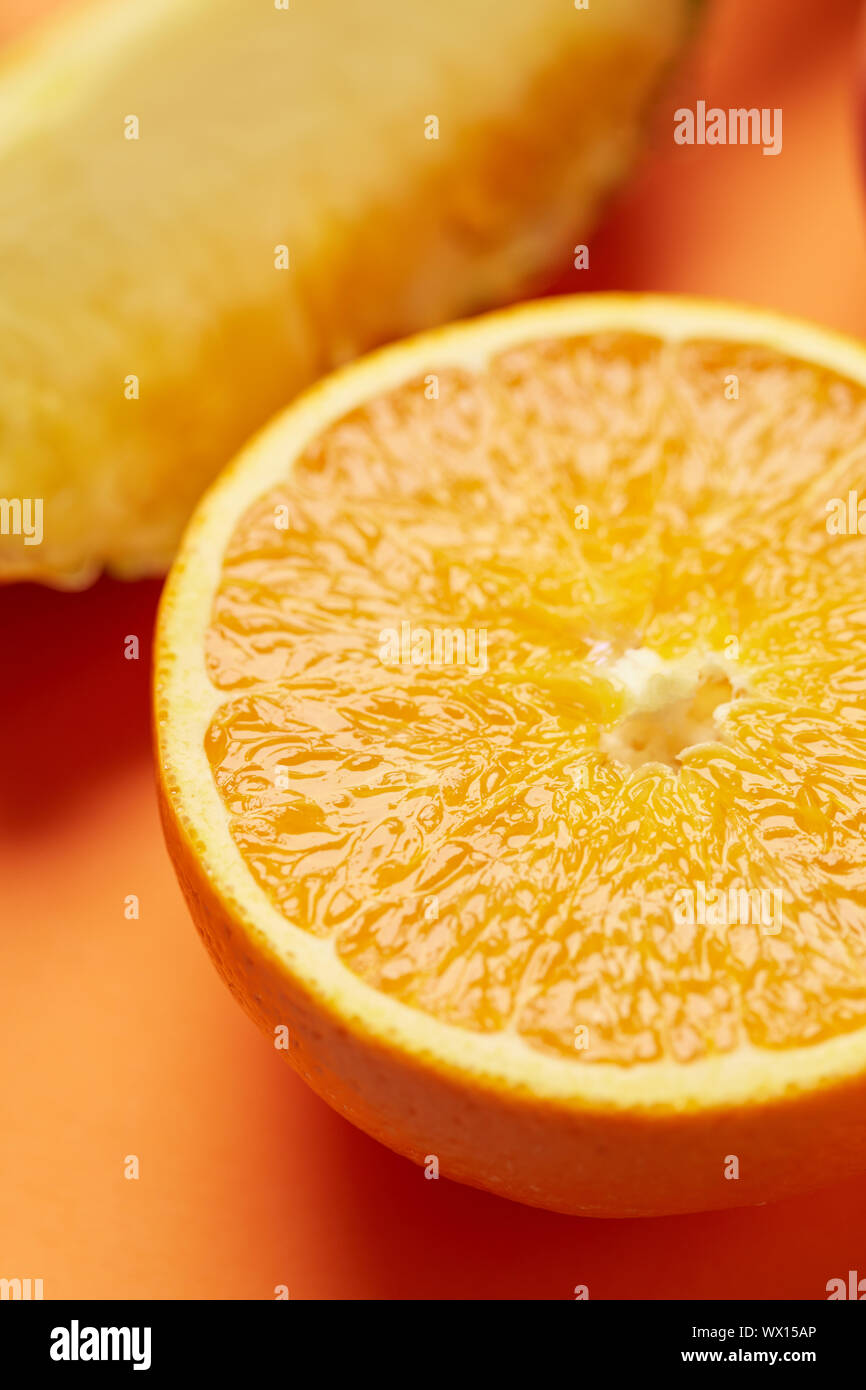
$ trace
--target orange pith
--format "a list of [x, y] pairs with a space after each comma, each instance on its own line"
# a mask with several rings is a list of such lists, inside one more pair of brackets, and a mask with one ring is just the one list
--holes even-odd
[[[264, 495], [239, 521], [225, 556], [205, 648], [211, 683], [225, 695], [206, 732], [207, 753], [236, 844], [254, 877], [291, 924], [327, 938], [350, 971], [413, 1008], [476, 1033], [507, 1032], [577, 1065], [698, 1060], [749, 1045], [773, 1050], [825, 1040], [866, 1023], [866, 628], [862, 539], [828, 531], [826, 503], [857, 489], [866, 456], [866, 388], [760, 345], [608, 332], [510, 347], [476, 370], [437, 367], [368, 401], [326, 428], [286, 470], [285, 485]], [[741, 889], [750, 904], [744, 920], [678, 921], [678, 894]], [[781, 929], [752, 909], [782, 895]]]

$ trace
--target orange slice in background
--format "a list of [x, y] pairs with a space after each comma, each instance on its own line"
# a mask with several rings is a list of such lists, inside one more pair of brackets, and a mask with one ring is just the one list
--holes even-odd
[[200, 503], [164, 593], [157, 640], [156, 711], [161, 793], [168, 843], [201, 934], [232, 991], [319, 1094], [372, 1136], [438, 1172], [535, 1205], [600, 1215], [660, 1213], [765, 1201], [866, 1167], [866, 594], [858, 487], [866, 488], [866, 348], [814, 327], [747, 308], [673, 298], [599, 295], [525, 305], [396, 345], [344, 369], [305, 394], [252, 443]]

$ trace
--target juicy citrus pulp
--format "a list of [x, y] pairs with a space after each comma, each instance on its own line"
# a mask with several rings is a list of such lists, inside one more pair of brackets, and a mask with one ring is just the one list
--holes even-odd
[[[398, 347], [336, 377], [271, 427], [205, 502], [165, 601], [158, 677], [170, 819], [198, 842], [194, 859], [218, 901], [268, 960], [268, 980], [300, 977], [328, 1015], [440, 1072], [450, 1068], [505, 1108], [525, 1089], [573, 1107], [653, 1108], [715, 1113], [862, 1073], [866, 1014], [866, 659], [862, 540], [828, 524], [828, 505], [856, 490], [866, 455], [866, 354], [825, 334], [747, 311], [665, 300], [598, 297], [522, 308]], [[478, 1159], [456, 1158], [456, 1175], [569, 1209], [605, 1208], [604, 1196], [575, 1174], [572, 1193], [533, 1191], [490, 1173], [480, 1135]], [[719, 1172], [701, 1177], [703, 1205], [736, 1201]], [[248, 990], [247, 1006], [270, 1025], [274, 1010]], [[660, 1207], [636, 1179], [633, 1210]], [[417, 1151], [390, 1119], [386, 1142]], [[214, 906], [203, 912], [212, 949]]]
[[[828, 534], [823, 497], [856, 484], [866, 436], [866, 389], [774, 351], [703, 341], [669, 344], [653, 336], [593, 334], [505, 349], [479, 370], [441, 370], [435, 399], [417, 376], [329, 424], [304, 450], [284, 479], [240, 517], [225, 559], [206, 647], [210, 680], [229, 693], [208, 727], [208, 753], [237, 845], [254, 875], [291, 923], [332, 937], [339, 958], [377, 988], [461, 1026], [515, 1032], [585, 1063], [671, 1056], [684, 1061], [742, 1043], [783, 1048], [861, 1025], [866, 1015], [866, 676], [862, 541]], [[785, 890], [786, 931], [771, 935], [758, 923], [671, 926], [675, 893], [700, 881], [710, 889]], [[665, 704], [664, 681], [692, 663], [695, 695], [704, 669], [726, 669], [736, 697], [675, 747], [691, 681]], [[617, 732], [665, 725], [671, 717], [673, 766], [616, 748]], [[452, 639], [453, 665], [424, 661], [423, 633], [463, 632], [464, 663]], [[382, 635], [406, 625], [423, 640], [406, 662], [382, 660]], [[656, 682], [662, 707], [636, 716], [631, 708]], [[470, 633], [486, 633], [486, 671], [472, 657]], [[740, 399], [725, 399], [725, 375], [739, 375]], [[575, 1028], [589, 1028], [589, 1046], [575, 1053]]]

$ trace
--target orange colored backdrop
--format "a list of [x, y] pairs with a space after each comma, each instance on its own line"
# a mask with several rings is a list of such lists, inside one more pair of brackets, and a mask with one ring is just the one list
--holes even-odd
[[[102, 583], [78, 596], [19, 586], [0, 592], [2, 830], [0, 887], [0, 1276], [43, 1278], [46, 1297], [272, 1298], [275, 1284], [287, 1284], [293, 1298], [567, 1298], [579, 1282], [596, 1298], [823, 1298], [827, 1279], [866, 1268], [866, 1183], [857, 1180], [796, 1201], [723, 1213], [616, 1223], [562, 1217], [525, 1208], [443, 1181], [436, 1182], [354, 1130], [308, 1091], [247, 1021], [219, 981], [194, 933], [161, 843], [152, 783], [146, 659], [159, 585]], [[708, 6], [696, 51], [661, 101], [647, 157], [590, 241], [590, 272], [564, 271], [556, 287], [681, 290], [758, 302], [866, 336], [866, 245], [856, 138], [856, 2], [847, 0], [720, 0]], [[672, 141], [672, 109], [702, 99], [721, 106], [782, 107], [784, 149], [775, 159], [754, 148], [678, 147]], [[50, 1], [0, 0], [0, 39]], [[123, 660], [124, 637], [139, 634], [145, 655], [137, 664]], [[139, 1156], [140, 1180], [124, 1180], [124, 1159]], [[140, 898], [140, 920], [125, 919], [124, 899]]]

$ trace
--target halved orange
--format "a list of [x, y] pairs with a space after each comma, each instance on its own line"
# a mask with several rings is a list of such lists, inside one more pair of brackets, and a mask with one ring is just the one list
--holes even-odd
[[755, 1203], [866, 1167], [866, 515], [857, 493], [866, 473], [866, 348], [820, 329], [751, 309], [663, 297], [597, 295], [530, 304], [400, 343], [342, 370], [299, 399], [247, 448], [200, 504], [164, 593], [157, 641], [156, 710], [162, 804], [169, 846], [200, 932], [233, 993], [320, 1094], [358, 1126], [432, 1171], [557, 1210], [617, 1216]]

